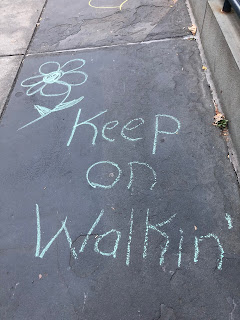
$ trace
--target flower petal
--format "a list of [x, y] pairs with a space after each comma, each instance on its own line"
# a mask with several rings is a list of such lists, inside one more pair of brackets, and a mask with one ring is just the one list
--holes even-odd
[[74, 59], [72, 60], [71, 60], [65, 63], [61, 68], [61, 69], [64, 73], [74, 71], [79, 69], [82, 68], [83, 65], [85, 65], [85, 60], [81, 59]]
[[37, 83], [36, 85], [32, 86], [27, 90], [26, 95], [31, 96], [33, 95], [44, 88], [47, 85], [41, 81], [42, 82]]
[[61, 70], [60, 69], [60, 65], [59, 63], [54, 61], [49, 61], [51, 62], [47, 62], [43, 64], [39, 67], [39, 73], [43, 75], [46, 75], [53, 72]]
[[58, 81], [57, 82], [50, 84], [46, 84], [46, 85], [41, 91], [41, 95], [50, 97], [53, 96], [59, 96], [64, 95], [71, 91], [71, 87], [66, 83]]
[[61, 78], [61, 82], [62, 81], [70, 85], [71, 86], [79, 86], [83, 84], [87, 81], [88, 76], [85, 72], [79, 71], [74, 71], [65, 73], [64, 74]]
[[43, 77], [42, 75], [38, 75], [36, 76], [30, 77], [26, 79], [21, 82], [21, 86], [25, 87], [29, 87], [34, 86], [40, 83], [41, 82], [42, 82]]

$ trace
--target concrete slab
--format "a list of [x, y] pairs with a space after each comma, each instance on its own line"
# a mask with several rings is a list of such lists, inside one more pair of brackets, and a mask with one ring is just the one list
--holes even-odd
[[45, 0], [16, 0], [12, 1], [6, 0], [1, 0], [0, 5], [1, 18], [0, 27], [0, 55], [7, 55], [24, 54], [28, 46], [37, 22], [43, 7]]
[[12, 84], [15, 78], [20, 65], [22, 60], [23, 56], [12, 56], [10, 57], [0, 57], [0, 67], [1, 71], [0, 76], [0, 115], [2, 114], [1, 113], [9, 93], [12, 87]]
[[[77, 48], [118, 44], [130, 42], [139, 42], [148, 39], [159, 39], [171, 37], [182, 36], [189, 33], [187, 27], [191, 24], [184, 0], [179, 0], [175, 1], [169, 0], [139, 0], [126, 1], [119, 11], [119, 7], [113, 8], [96, 8], [89, 6], [89, 0], [84, 1], [72, 0], [68, 2], [68, 11], [65, 10], [66, 4], [65, 0], [49, 0], [43, 15], [41, 22], [34, 39], [31, 45], [30, 52], [41, 52], [70, 49]], [[116, 0], [108, 1], [110, 0], [102, 1], [95, 0], [90, 3], [96, 6], [107, 6], [107, 4], [118, 5], [122, 1]]]
[[238, 187], [223, 140], [217, 128], [212, 126], [213, 106], [195, 41], [172, 40], [155, 43], [140, 44], [82, 51], [77, 53], [27, 56], [0, 126], [1, 164], [0, 168], [1, 220], [0, 281], [1, 319], [35, 320], [56, 318], [67, 319], [122, 319], [126, 320], [151, 319], [204, 320], [209, 319], [227, 320], [231, 314], [237, 317], [240, 303], [239, 282], [240, 259], [239, 218], [240, 203]]

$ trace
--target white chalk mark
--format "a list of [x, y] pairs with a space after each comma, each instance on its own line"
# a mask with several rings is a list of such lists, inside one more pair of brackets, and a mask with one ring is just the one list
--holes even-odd
[[40, 219], [39, 208], [38, 204], [36, 204], [36, 208], [37, 224], [37, 240], [36, 249], [35, 256], [38, 257], [40, 253], [40, 249], [41, 237], [41, 230]]
[[143, 258], [145, 259], [147, 255], [148, 239], [148, 232], [149, 230], [148, 225], [149, 209], [147, 209], [146, 222], [146, 229], [145, 234], [144, 245]]
[[[130, 131], [135, 129], [141, 125], [144, 124], [144, 120], [141, 118], [137, 118], [135, 119], [134, 119], [130, 121], [125, 125], [123, 127], [121, 131], [121, 133], [122, 137], [130, 141], [135, 141], [143, 139], [144, 138], [131, 138], [125, 135], [124, 130]], [[140, 120], [140, 123], [139, 123], [133, 127], [130, 128], [128, 127], [132, 122]]]
[[87, 294], [84, 292], [84, 298], [82, 311], [84, 311], [86, 303], [87, 298]]
[[131, 213], [130, 222], [130, 227], [129, 234], [128, 243], [127, 250], [126, 261], [126, 265], [129, 266], [130, 260], [131, 244], [132, 237], [133, 227], [133, 214], [134, 210], [132, 209]]
[[[159, 133], [168, 134], [177, 134], [180, 129], [181, 123], [180, 125], [180, 121], [176, 118], [170, 115], [160, 114], [159, 114], [154, 117], [156, 117], [155, 128], [155, 134], [154, 139], [152, 155], [156, 153], [157, 142], [157, 138]], [[164, 117], [169, 118], [173, 120], [177, 123], [177, 128], [176, 130], [172, 132], [166, 131], [159, 131], [158, 127], [159, 125], [159, 117]]]
[[[104, 234], [99, 236], [96, 240], [95, 244], [94, 249], [95, 252], [99, 253], [104, 256], [113, 256], [113, 258], [116, 258], [116, 254], [118, 247], [119, 241], [121, 237], [121, 232], [114, 229], [112, 229]], [[113, 251], [109, 252], [104, 252], [99, 249], [99, 243], [103, 238], [112, 233], [116, 232], [117, 237], [115, 241], [115, 245], [114, 246]]]
[[149, 209], [147, 209], [146, 222], [146, 228], [144, 244], [143, 258], [145, 259], [147, 256], [148, 241], [148, 237], [149, 229], [155, 230], [156, 231], [162, 235], [166, 240], [165, 245], [160, 247], [162, 248], [159, 264], [160, 263], [161, 266], [164, 262], [164, 257], [166, 252], [167, 252], [169, 245], [169, 236], [164, 232], [163, 232], [156, 227], [161, 227], [164, 225], [169, 224], [176, 215], [176, 213], [167, 220], [161, 223], [156, 224], [155, 226], [149, 223]]
[[67, 242], [68, 241], [71, 252], [74, 258], [74, 259], [78, 259], [77, 253], [76, 252], [75, 247], [72, 247], [72, 240], [67, 229], [65, 225], [64, 226], [64, 230], [67, 238]]
[[14, 290], [12, 296], [12, 300], [14, 298], [16, 289], [17, 287], [20, 283], [19, 282], [15, 284]]
[[[111, 142], [115, 141], [115, 139], [111, 139], [106, 136], [105, 134], [105, 130], [111, 130], [116, 127], [119, 123], [117, 120], [108, 122], [103, 126], [102, 131], [102, 137], [106, 140]], [[110, 124], [113, 123], [115, 124], [112, 126], [107, 126]]]
[[46, 246], [42, 251], [42, 252], [39, 256], [40, 258], [44, 258], [43, 257], [50, 247], [54, 241], [60, 234], [64, 228], [65, 225], [67, 220], [67, 216], [63, 222], [62, 220], [62, 226], [52, 239], [50, 240]]
[[[118, 165], [118, 164], [115, 163], [110, 161], [100, 161], [94, 164], [89, 167], [86, 173], [86, 178], [89, 184], [90, 185], [94, 188], [99, 187], [97, 188], [109, 189], [113, 187], [120, 179], [121, 174], [122, 172]], [[89, 174], [92, 168], [100, 164], [109, 164], [117, 168], [118, 172], [118, 175], [114, 181], [109, 185], [105, 185], [90, 181], [89, 178]]]
[[83, 125], [90, 125], [94, 130], [94, 135], [92, 141], [92, 145], [96, 145], [95, 144], [96, 139], [98, 132], [97, 126], [90, 122], [90, 121], [94, 119], [107, 112], [107, 110], [106, 110], [87, 120], [80, 123], [78, 123], [80, 117], [81, 111], [81, 109], [79, 109], [71, 134], [67, 144], [67, 146], [70, 146], [72, 140], [75, 133], [77, 127]]
[[77, 255], [75, 251], [75, 248], [71, 248], [72, 242], [68, 231], [66, 227], [67, 216], [63, 222], [62, 220], [62, 226], [54, 236], [48, 243], [42, 251], [40, 255], [41, 237], [41, 230], [40, 219], [39, 208], [38, 204], [36, 204], [36, 208], [37, 224], [37, 243], [36, 248], [35, 257], [43, 258], [43, 257], [50, 247], [54, 241], [60, 234], [64, 229], [65, 233], [65, 234], [71, 250], [75, 259], [77, 258]]
[[[122, 8], [122, 6], [129, 0], [125, 0], [118, 6], [103, 6], [105, 5], [101, 6], [96, 6], [92, 5], [92, 1], [94, 0], [89, 0], [89, 6], [96, 9], [112, 9], [116, 8], [120, 10], [121, 12]], [[115, 61], [114, 59], [113, 61]]]
[[178, 260], [178, 268], [182, 267], [181, 266], [182, 249], [183, 237], [183, 230], [181, 229], [179, 230], [181, 235], [179, 245]]
[[220, 270], [222, 270], [222, 266], [224, 255], [224, 251], [219, 239], [215, 234], [209, 233], [209, 234], [205, 236], [201, 236], [200, 238], [196, 237], [195, 238], [195, 246], [194, 261], [195, 265], [198, 261], [199, 253], [199, 242], [203, 241], [205, 239], [214, 238], [216, 240], [219, 247], [220, 253], [220, 258], [218, 259], [217, 268]]
[[130, 180], [128, 185], [127, 187], [129, 190], [132, 185], [134, 179], [133, 168], [133, 164], [143, 165], [150, 169], [150, 171], [151, 169], [153, 174], [154, 180], [154, 182], [150, 188], [151, 191], [157, 182], [157, 178], [155, 170], [149, 165], [147, 163], [143, 163], [136, 161], [134, 161], [132, 162], [127, 163], [130, 165]]
[[232, 229], [233, 227], [232, 220], [231, 216], [227, 213], [226, 212], [225, 218], [227, 221], [228, 225], [228, 229]]

